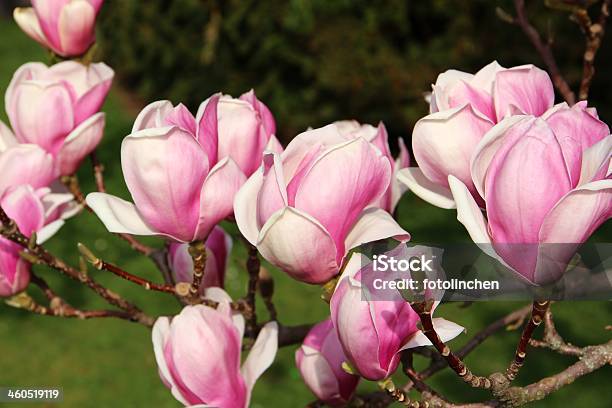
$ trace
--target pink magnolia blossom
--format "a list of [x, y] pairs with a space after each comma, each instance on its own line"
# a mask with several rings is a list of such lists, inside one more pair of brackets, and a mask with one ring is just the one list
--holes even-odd
[[218, 156], [217, 115], [217, 103], [220, 96], [216, 95], [202, 104], [195, 118], [184, 105], [180, 104], [175, 107], [168, 101], [160, 101], [150, 104], [138, 115], [131, 133], [123, 141], [121, 148], [122, 169], [127, 186], [134, 200], [134, 204], [108, 194], [92, 193], [87, 196], [87, 203], [111, 232], [122, 232], [137, 235], [163, 235], [180, 242], [188, 242], [205, 239], [216, 224], [232, 214], [234, 196], [247, 178], [232, 158]]
[[263, 257], [295, 278], [308, 283], [322, 283], [336, 275], [348, 251], [364, 243], [391, 237], [407, 241], [409, 235], [384, 210], [371, 206], [379, 201], [389, 186], [391, 175], [391, 166], [388, 159], [373, 145], [363, 137], [346, 139], [334, 124], [321, 128], [304, 132], [293, 139], [282, 154], [266, 152], [262, 167], [251, 176], [235, 197], [234, 210], [237, 224], [241, 232], [250, 243], [256, 246]]
[[[339, 280], [330, 302], [331, 318], [344, 352], [348, 360], [361, 376], [370, 380], [381, 380], [391, 375], [397, 368], [400, 358], [400, 350], [432, 344], [417, 326], [419, 318], [408, 303], [397, 293], [397, 300], [369, 300], [363, 297], [362, 282], [362, 273], [365, 268], [373, 268], [365, 256], [355, 252], [349, 260]], [[445, 342], [456, 337], [464, 330], [461, 326], [441, 318], [433, 318], [434, 327], [441, 339]]]
[[486, 204], [486, 221], [467, 186], [457, 178], [449, 176], [449, 183], [457, 205], [458, 218], [465, 226], [474, 242], [484, 245], [488, 252], [528, 281], [537, 284], [546, 284], [559, 278], [578, 247], [604, 222], [612, 216], [612, 181], [610, 177], [612, 142], [608, 127], [597, 119], [595, 112], [582, 103], [570, 108], [563, 104], [555, 107], [540, 118], [529, 116], [516, 116], [505, 119], [488, 132], [477, 147], [471, 163], [473, 185]]
[[517, 114], [525, 114], [540, 116], [553, 106], [554, 100], [553, 84], [546, 72], [532, 65], [525, 65], [505, 69], [495, 61], [480, 70], [474, 75], [454, 70], [447, 71], [439, 75], [433, 87], [430, 103], [430, 114], [418, 121], [414, 128], [412, 140], [414, 154], [419, 166], [400, 171], [398, 178], [404, 183], [418, 196], [434, 205], [443, 208], [455, 208], [447, 180], [449, 175], [453, 175], [464, 183], [477, 201], [482, 204], [481, 200], [472, 182], [470, 172], [470, 161], [476, 146], [487, 131], [500, 121], [509, 116]]
[[[205, 242], [207, 254], [205, 272], [201, 288], [216, 287], [223, 287], [224, 285], [226, 268], [232, 245], [231, 237], [219, 226], [215, 226]], [[193, 263], [192, 258], [188, 252], [189, 244], [172, 242], [169, 247], [168, 260], [176, 282], [192, 282], [193, 278]]]
[[80, 163], [98, 144], [102, 138], [105, 122], [105, 114], [99, 112], [110, 87], [114, 73], [109, 67], [102, 63], [86, 66], [70, 60], [48, 67], [41, 63], [27, 63], [16, 71], [6, 91], [5, 104], [8, 116], [17, 140], [21, 143], [31, 143], [36, 144], [55, 156], [60, 174], [65, 175], [74, 173]]
[[56, 171], [53, 156], [38, 146], [33, 144], [19, 144], [10, 129], [0, 120], [0, 197], [9, 187], [21, 185], [29, 185], [36, 189], [42, 187], [47, 187], [56, 177]]
[[264, 150], [281, 153], [283, 149], [276, 137], [276, 125], [272, 114], [265, 104], [258, 100], [253, 89], [237, 98], [233, 98], [228, 95], [221, 95], [218, 106], [218, 128], [219, 136], [218, 153], [220, 157], [231, 157], [247, 177], [257, 170], [261, 164], [262, 156]]
[[273, 362], [277, 349], [278, 327], [276, 322], [268, 322], [262, 329], [241, 368], [241, 346], [244, 329], [244, 319], [241, 314], [232, 315], [229, 303], [229, 296], [220, 289], [216, 288], [215, 293], [220, 293], [213, 300], [220, 302], [217, 309], [202, 305], [187, 306], [177, 315], [172, 318], [160, 317], [154, 325], [152, 336], [156, 361], [158, 365], [160, 377], [176, 399], [186, 406], [202, 404], [221, 408], [248, 408], [252, 389], [256, 381]]
[[397, 175], [400, 169], [407, 168], [410, 163], [410, 157], [402, 138], [398, 138], [399, 154], [397, 159], [393, 158], [389, 147], [387, 130], [381, 121], [377, 127], [367, 124], [360, 124], [356, 121], [347, 120], [345, 121], [339, 121], [334, 123], [342, 135], [348, 138], [354, 138], [362, 136], [376, 146], [390, 162], [393, 170], [392, 175], [391, 182], [386, 192], [380, 199], [376, 205], [392, 214], [399, 200], [407, 188], [405, 185], [397, 180]]
[[65, 57], [78, 56], [85, 53], [95, 41], [95, 19], [104, 0], [31, 0], [32, 7], [24, 8], [15, 8], [14, 13], [14, 19], [24, 32], [34, 40], [61, 56]]
[[305, 338], [302, 345], [295, 353], [296, 364], [305, 383], [318, 399], [331, 406], [343, 406], [351, 399], [360, 379], [357, 375], [348, 374], [342, 367], [342, 363], [347, 360], [338, 339], [337, 335], [330, 318], [313, 326]]
[[[74, 214], [73, 198], [71, 194], [52, 194], [48, 188], [34, 189], [30, 186], [22, 185], [8, 188], [0, 198], [0, 204], [9, 217], [14, 221], [25, 236], [29, 237], [36, 232], [38, 243], [42, 243], [55, 234], [64, 223], [64, 219]], [[24, 290], [30, 281], [30, 264], [22, 259], [18, 254], [24, 248], [0, 236], [0, 297], [11, 296]]]

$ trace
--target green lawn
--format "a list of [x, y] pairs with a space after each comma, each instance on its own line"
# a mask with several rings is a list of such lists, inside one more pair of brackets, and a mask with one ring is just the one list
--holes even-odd
[[[65, 407], [175, 407], [179, 406], [158, 378], [148, 329], [121, 320], [96, 320], [82, 321], [36, 316], [0, 305], [0, 386], [63, 387]], [[83, 241], [100, 256], [136, 274], [155, 280], [160, 278], [152, 263], [131, 251], [124, 242], [108, 234], [94, 215], [85, 213], [72, 220], [48, 245], [51, 250], [67, 261], [77, 264], [76, 242]], [[252, 405], [256, 407], [286, 407], [303, 406], [314, 398], [301, 382], [293, 361], [295, 346], [280, 350], [277, 360], [256, 385]], [[419, 241], [463, 241], [469, 238], [456, 220], [454, 212], [436, 209], [408, 194], [401, 201], [399, 222]], [[555, 304], [559, 331], [577, 345], [606, 341], [611, 336], [603, 328], [609, 322], [612, 306], [608, 301]], [[103, 110], [107, 113], [107, 132], [98, 152], [105, 167], [108, 192], [129, 198], [122, 179], [119, 158], [120, 143], [131, 127], [134, 113], [113, 89]], [[327, 312], [326, 304], [319, 300], [319, 288], [299, 284], [278, 271], [273, 269], [276, 285], [276, 303], [282, 324], [295, 324], [320, 320]], [[14, 70], [27, 61], [47, 61], [47, 55], [11, 22], [0, 19], [0, 91], [4, 92]], [[609, 367], [560, 391], [545, 401], [534, 405], [542, 407], [561, 406], [610, 407], [610, 398], [603, 396], [612, 371]], [[102, 272], [90, 271], [96, 278], [153, 315], [177, 313], [179, 308], [175, 299], [167, 295], [149, 292]], [[438, 313], [467, 327], [469, 333], [452, 342], [452, 346], [459, 347], [470, 335], [517, 305], [499, 303], [481, 304], [463, 310], [454, 305], [443, 305]], [[485, 373], [503, 369], [511, 358], [518, 332], [507, 332], [493, 338], [466, 360], [476, 373]], [[539, 351], [529, 356], [517, 382], [527, 383], [562, 369], [569, 360], [545, 351]], [[53, 287], [77, 307], [96, 308], [104, 306], [90, 291], [58, 277], [55, 271], [37, 268]], [[482, 393], [472, 390], [448, 372], [442, 372], [431, 381], [432, 386], [453, 399], [465, 401], [485, 397]], [[236, 243], [227, 279], [229, 292], [238, 297], [244, 292], [244, 248]], [[85, 192], [93, 190], [91, 170], [86, 164], [79, 174]], [[363, 383], [364, 390], [376, 385]], [[2, 108], [1, 118], [7, 120]]]

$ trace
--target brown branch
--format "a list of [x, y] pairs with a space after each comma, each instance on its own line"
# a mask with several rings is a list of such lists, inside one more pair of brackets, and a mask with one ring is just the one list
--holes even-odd
[[543, 41], [540, 35], [533, 25], [531, 25], [526, 15], [524, 0], [514, 0], [516, 16], [513, 20], [514, 24], [518, 25], [523, 31], [539, 54], [546, 66], [552, 78], [553, 83], [562, 96], [569, 105], [574, 105], [576, 98], [574, 93], [560, 72], [551, 48], [549, 43]]
[[605, 26], [610, 13], [610, 4], [612, 0], [603, 0], [599, 17], [597, 22], [593, 24], [586, 8], [580, 8], [574, 11], [573, 16], [580, 26], [585, 36], [585, 50], [583, 56], [583, 73], [580, 86], [579, 95], [579, 100], [587, 100], [591, 85], [595, 72], [594, 61], [603, 39], [605, 32]]
[[277, 311], [273, 301], [274, 287], [274, 281], [272, 277], [265, 267], [261, 267], [259, 273], [259, 279], [258, 284], [259, 292], [263, 300], [270, 317], [270, 320], [277, 320]]
[[[511, 325], [514, 326], [518, 322], [522, 322], [527, 316], [531, 310], [531, 305], [530, 305], [514, 311], [492, 323], [476, 334], [461, 348], [456, 353], [457, 357], [463, 359], [472, 351], [489, 337], [501, 330]], [[434, 360], [428, 368], [419, 373], [422, 378], [425, 379], [436, 373], [441, 369], [447, 366], [446, 359], [441, 359]]]
[[544, 316], [544, 335], [542, 340], [531, 339], [529, 343], [532, 347], [548, 348], [561, 354], [575, 356], [579, 357], [583, 355], [584, 349], [566, 342], [557, 331], [553, 320], [552, 313], [549, 306], [549, 308]]
[[256, 302], [255, 296], [257, 291], [260, 269], [260, 261], [258, 255], [257, 248], [249, 243], [247, 242], [248, 257], [246, 265], [248, 276], [248, 284], [247, 293], [244, 300], [250, 309], [250, 313], [245, 316], [246, 322], [245, 333], [245, 337], [255, 340], [255, 338], [257, 327]]
[[545, 398], [546, 396], [559, 389], [574, 382], [575, 380], [604, 366], [612, 364], [612, 340], [604, 344], [593, 346], [585, 347], [582, 358], [577, 362], [559, 373], [523, 387], [518, 387], [502, 388], [497, 394], [498, 399], [508, 406], [517, 406]]
[[193, 299], [198, 299], [200, 288], [206, 269], [207, 253], [204, 241], [193, 241], [189, 246], [188, 251], [193, 261], [193, 278], [189, 290], [190, 297]]
[[515, 378], [523, 364], [526, 357], [527, 347], [534, 331], [542, 322], [550, 304], [550, 301], [533, 301], [531, 317], [524, 328], [516, 350], [514, 359], [506, 371], [506, 377], [511, 381]]
[[34, 243], [27, 237], [23, 235], [16, 224], [8, 216], [4, 210], [0, 206], [0, 234], [9, 240], [23, 247], [28, 257], [37, 263], [42, 263], [58, 271], [76, 281], [80, 282], [105, 300], [110, 304], [119, 308], [127, 312], [131, 315], [133, 320], [148, 326], [152, 326], [154, 319], [142, 312], [138, 307], [124, 299], [120, 296], [96, 282], [86, 274], [68, 265], [63, 261], [53, 255], [40, 245]]
[[81, 243], [78, 243], [77, 247], [79, 251], [85, 258], [89, 262], [98, 270], [106, 270], [121, 278], [136, 284], [142, 287], [146, 290], [150, 290], [167, 293], [176, 294], [176, 289], [174, 285], [158, 284], [148, 280], [132, 274], [113, 264], [105, 261], [95, 256], [91, 250]]
[[491, 387], [491, 382], [488, 378], [474, 375], [460, 358], [452, 352], [448, 346], [444, 344], [436, 332], [434, 327], [431, 313], [433, 305], [431, 300], [426, 302], [418, 302], [410, 303], [411, 307], [419, 316], [422, 327], [422, 332], [431, 342], [440, 354], [444, 357], [448, 364], [463, 381], [474, 387], [488, 389]]

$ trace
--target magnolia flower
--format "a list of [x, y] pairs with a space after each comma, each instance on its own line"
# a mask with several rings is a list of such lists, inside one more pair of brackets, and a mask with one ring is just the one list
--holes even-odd
[[[34, 189], [30, 186], [22, 185], [8, 188], [0, 198], [0, 204], [6, 213], [17, 225], [23, 234], [28, 238], [36, 232], [37, 243], [41, 244], [55, 234], [64, 223], [64, 219], [71, 216], [75, 213], [72, 194], [53, 194], [48, 188]], [[18, 253], [24, 249], [17, 244], [0, 236], [0, 297], [12, 296], [24, 290], [29, 283], [31, 265], [20, 257]]]
[[205, 239], [217, 223], [231, 215], [234, 196], [246, 179], [243, 173], [232, 158], [218, 156], [217, 117], [217, 103], [220, 96], [216, 95], [202, 104], [195, 118], [184, 105], [180, 104], [175, 107], [168, 101], [158, 101], [147, 106], [137, 117], [131, 133], [123, 141], [121, 148], [122, 169], [127, 186], [134, 200], [134, 204], [108, 194], [92, 193], [87, 196], [87, 203], [111, 232], [119, 232], [137, 235], [162, 235], [180, 242], [188, 242]]
[[430, 114], [418, 121], [414, 128], [412, 140], [414, 154], [419, 166], [400, 171], [398, 177], [401, 182], [406, 184], [415, 194], [434, 205], [443, 208], [455, 208], [447, 180], [449, 175], [453, 175], [465, 184], [478, 203], [483, 204], [472, 182], [470, 172], [470, 160], [477, 145], [487, 131], [504, 118], [516, 114], [526, 114], [540, 116], [553, 106], [554, 100], [553, 84], [546, 72], [532, 65], [526, 65], [505, 69], [495, 61], [480, 70], [474, 75], [454, 70], [447, 71], [439, 75], [433, 89], [430, 101]]
[[608, 127], [597, 119], [593, 111], [586, 110], [584, 104], [570, 109], [562, 105], [556, 107], [541, 118], [530, 116], [516, 116], [505, 119], [487, 133], [476, 149], [471, 165], [473, 184], [486, 204], [486, 221], [467, 186], [456, 177], [449, 176], [449, 182], [457, 207], [458, 218], [465, 226], [474, 242], [483, 245], [484, 250], [515, 271], [521, 277], [534, 284], [544, 284], [555, 281], [562, 275], [576, 250], [596, 229], [612, 215], [612, 181], [610, 177], [612, 142]]
[[252, 389], [256, 381], [273, 362], [277, 349], [278, 326], [276, 322], [268, 322], [262, 329], [241, 368], [241, 346], [244, 329], [244, 319], [241, 314], [232, 315], [229, 303], [230, 297], [216, 287], [218, 295], [213, 299], [219, 302], [217, 309], [202, 305], [187, 306], [171, 320], [166, 317], [160, 317], [155, 323], [152, 334], [155, 356], [163, 383], [169, 388], [176, 399], [186, 406], [200, 404], [222, 408], [248, 408]]
[[242, 234], [251, 244], [256, 246], [263, 257], [295, 278], [308, 283], [323, 283], [336, 275], [348, 251], [366, 242], [393, 237], [406, 241], [409, 236], [384, 210], [370, 206], [378, 202], [389, 186], [391, 171], [389, 160], [373, 145], [361, 136], [347, 141], [334, 124], [321, 128], [304, 132], [293, 139], [282, 154], [269, 152], [265, 154], [262, 167], [251, 176], [235, 197], [234, 210], [237, 224]]
[[265, 150], [281, 153], [283, 149], [275, 135], [276, 127], [272, 113], [263, 103], [256, 98], [255, 92], [252, 90], [235, 99], [226, 94], [220, 97], [218, 107], [218, 130], [219, 134], [218, 153], [220, 157], [231, 157], [247, 177], [257, 170], [261, 164], [262, 155]]
[[399, 154], [398, 158], [394, 160], [389, 147], [387, 130], [381, 121], [377, 127], [367, 124], [360, 125], [357, 121], [346, 120], [333, 123], [338, 127], [339, 132], [348, 139], [359, 137], [363, 137], [377, 147], [389, 161], [392, 167], [392, 175], [391, 182], [386, 192], [380, 199], [376, 205], [392, 214], [400, 198], [406, 190], [406, 186], [397, 180], [397, 175], [400, 169], [407, 168], [410, 163], [410, 157], [402, 138], [398, 138]]
[[295, 353], [296, 364], [305, 383], [318, 399], [331, 406], [342, 406], [349, 402], [358, 384], [360, 378], [355, 375], [349, 374], [343, 369], [342, 365], [346, 358], [339, 342], [337, 334], [330, 319], [328, 319], [313, 326], [305, 338], [302, 345]]
[[[362, 273], [373, 268], [369, 260], [362, 254], [355, 252], [351, 256], [340, 278], [330, 301], [331, 318], [344, 352], [348, 360], [361, 376], [370, 380], [381, 380], [390, 376], [397, 368], [402, 350], [432, 344], [417, 326], [419, 318], [408, 303], [402, 299], [398, 291], [397, 300], [370, 300], [364, 297], [362, 282]], [[451, 340], [463, 332], [464, 328], [454, 323], [441, 318], [434, 318], [433, 323], [437, 333], [444, 342]]]
[[14, 13], [14, 19], [23, 31], [34, 40], [61, 56], [66, 57], [77, 56], [86, 52], [95, 41], [95, 20], [103, 0], [31, 0], [32, 7], [26, 8], [15, 8]]
[[19, 142], [36, 144], [56, 157], [58, 169], [61, 175], [73, 174], [80, 163], [98, 144], [102, 138], [105, 122], [105, 114], [98, 112], [109, 90], [114, 73], [109, 67], [102, 63], [86, 66], [70, 60], [48, 67], [41, 63], [28, 63], [19, 68], [15, 73], [6, 92], [5, 99], [6, 110], [16, 137]]
[[0, 197], [9, 187], [27, 184], [36, 189], [42, 187], [48, 186], [56, 177], [56, 173], [53, 156], [34, 144], [19, 144], [10, 129], [0, 120]]
[[[215, 286], [218, 287], [223, 287], [224, 283], [226, 268], [232, 245], [231, 237], [220, 226], [215, 226], [205, 242], [205, 245], [207, 254], [205, 272], [201, 288], [202, 289]], [[176, 282], [192, 282], [193, 278], [193, 263], [192, 258], [188, 251], [189, 244], [172, 242], [169, 246], [168, 261]]]

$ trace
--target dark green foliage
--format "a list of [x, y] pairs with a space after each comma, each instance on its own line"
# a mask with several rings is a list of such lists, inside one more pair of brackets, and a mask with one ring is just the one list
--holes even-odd
[[[309, 126], [320, 126], [339, 119], [353, 118], [372, 123], [384, 120], [393, 136], [408, 136], [413, 123], [428, 112], [422, 97], [439, 72], [452, 68], [473, 71], [494, 59], [507, 66], [528, 63], [543, 64], [518, 27], [503, 22], [496, 15], [495, 8], [499, 6], [513, 15], [512, 2], [484, 0], [464, 1], [439, 0], [427, 1], [348, 1], [302, 0], [280, 1], [229, 0], [225, 1], [181, 0], [166, 1], [110, 0], [102, 10], [100, 41], [106, 60], [117, 69], [124, 83], [148, 100], [164, 98], [185, 102], [194, 109], [208, 95], [219, 90], [236, 96], [254, 87], [259, 97], [270, 106], [278, 121], [280, 138], [285, 142]], [[562, 70], [575, 87], [580, 79], [583, 39], [577, 26], [569, 20], [566, 12], [548, 9], [542, 4], [529, 2], [529, 14], [542, 33], [546, 33], [548, 28], [555, 33], [555, 51]], [[598, 90], [598, 84], [607, 83], [608, 55], [605, 44], [597, 64], [600, 70], [593, 92], [596, 102], [610, 100]]]

